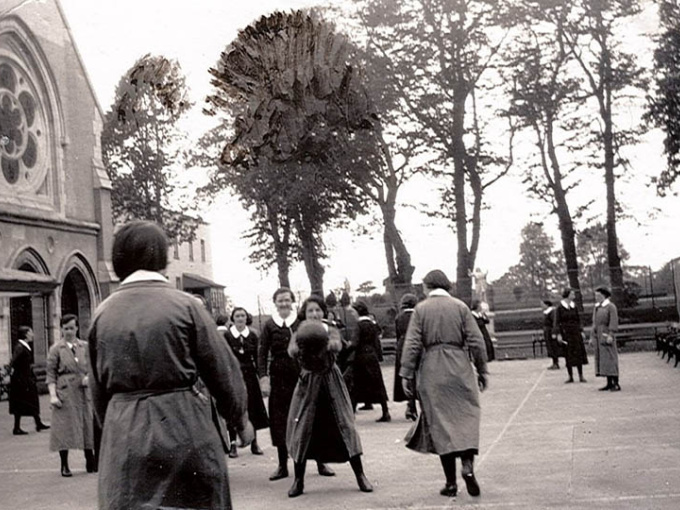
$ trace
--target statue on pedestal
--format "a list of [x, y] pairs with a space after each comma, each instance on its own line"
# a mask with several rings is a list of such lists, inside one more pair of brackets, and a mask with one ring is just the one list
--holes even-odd
[[478, 266], [473, 272], [469, 270], [468, 275], [472, 277], [474, 282], [475, 293], [475, 297], [482, 303], [487, 304], [488, 309], [486, 290], [487, 292], [487, 279], [488, 271], [482, 271]]

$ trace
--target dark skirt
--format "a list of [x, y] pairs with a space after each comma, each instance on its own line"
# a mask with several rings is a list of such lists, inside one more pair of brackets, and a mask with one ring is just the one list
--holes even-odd
[[387, 401], [388, 399], [377, 354], [373, 350], [368, 349], [357, 351], [354, 361], [345, 373], [345, 380], [353, 403], [379, 403]]
[[288, 414], [299, 375], [299, 367], [296, 361], [290, 358], [281, 358], [272, 359], [270, 370], [270, 381], [271, 389], [269, 399], [269, 420], [272, 445], [276, 447], [280, 447], [286, 446], [286, 435]]
[[248, 413], [249, 419], [255, 430], [265, 429], [269, 427], [269, 421], [267, 412], [264, 404], [257, 374], [253, 366], [242, 366], [242, 373], [247, 390], [248, 398]]
[[566, 366], [578, 366], [588, 364], [588, 361], [581, 331], [579, 327], [561, 327], [562, 340], [566, 341], [566, 345], [562, 344], [565, 352]]
[[18, 416], [36, 416], [40, 414], [39, 404], [39, 400], [36, 382], [32, 375], [22, 376], [12, 376], [9, 387], [9, 413]]

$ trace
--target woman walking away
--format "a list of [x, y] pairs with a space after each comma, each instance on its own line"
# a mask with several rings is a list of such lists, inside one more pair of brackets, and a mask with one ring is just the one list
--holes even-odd
[[301, 324], [291, 339], [288, 352], [300, 362], [301, 370], [288, 415], [287, 440], [288, 449], [294, 462], [295, 479], [288, 493], [289, 497], [297, 497], [303, 493], [305, 468], [307, 459], [314, 459], [318, 462], [349, 462], [354, 472], [359, 488], [363, 492], [372, 492], [372, 486], [364, 474], [361, 459], [361, 443], [355, 427], [352, 404], [341, 373], [335, 362], [337, 354], [343, 348], [339, 333], [334, 327], [323, 321], [327, 316], [327, 308], [321, 296], [312, 295], [303, 303], [300, 314]]
[[[167, 266], [168, 241], [160, 226], [148, 221], [135, 221], [125, 225], [114, 235], [112, 265], [122, 284], [97, 308], [89, 334], [91, 388], [97, 416], [103, 428], [98, 497], [98, 508], [109, 510], [175, 508], [190, 509], [231, 509], [228, 475], [221, 435], [212, 417], [213, 404], [228, 425], [237, 429], [244, 444], [252, 440], [252, 428], [248, 422], [246, 389], [236, 359], [217, 330], [215, 322], [199, 301], [170, 285], [161, 273]], [[199, 377], [210, 393], [210, 399], [196, 388]]]
[[368, 308], [364, 302], [356, 302], [353, 306], [359, 317], [357, 327], [357, 343], [351, 368], [350, 385], [350, 393], [354, 406], [359, 402], [367, 404], [377, 403], [381, 404], [382, 415], [376, 422], [387, 422], [391, 421], [387, 403], [387, 394], [380, 366], [380, 327], [370, 318]]
[[560, 303], [556, 308], [555, 313], [553, 332], [556, 336], [559, 343], [564, 347], [566, 366], [568, 374], [568, 378], [564, 383], [573, 383], [573, 367], [576, 367], [579, 375], [579, 381], [583, 383], [587, 382], [583, 375], [582, 365], [587, 364], [588, 362], [584, 344], [581, 323], [579, 313], [574, 300], [574, 291], [570, 289], [564, 289], [562, 293], [562, 299]]
[[14, 417], [13, 435], [25, 435], [29, 433], [21, 429], [21, 416], [27, 416], [33, 417], [37, 432], [51, 428], [42, 422], [40, 416], [40, 409], [36, 378], [33, 369], [34, 358], [33, 349], [33, 342], [34, 334], [31, 328], [27, 326], [19, 326], [18, 331], [18, 341], [14, 348], [10, 365], [11, 369], [11, 375], [9, 389], [9, 411]]
[[[300, 322], [292, 312], [294, 297], [290, 289], [283, 287], [275, 291], [273, 299], [277, 311], [266, 322], [262, 328], [258, 356], [258, 373], [263, 397], [269, 396], [269, 414], [272, 445], [277, 448], [278, 460], [278, 467], [268, 479], [274, 481], [288, 477], [288, 450], [286, 444], [287, 419], [292, 399], [300, 372], [299, 363], [290, 357], [287, 350], [292, 336]], [[317, 466], [319, 474], [323, 476], [335, 476], [334, 472], [320, 461]]]
[[[252, 317], [243, 307], [236, 307], [232, 310], [231, 317], [232, 326], [224, 332], [228, 344], [238, 360], [247, 390], [248, 398], [248, 416], [255, 431], [262, 429], [269, 427], [269, 421], [258, 381], [256, 364], [259, 340], [257, 334], [247, 326], [252, 325]], [[229, 427], [230, 446], [229, 457], [234, 458], [238, 457], [237, 444], [237, 430], [233, 427]], [[257, 442], [255, 432], [251, 446], [251, 452], [255, 455], [262, 455], [263, 453]]]
[[598, 287], [595, 292], [596, 304], [593, 314], [593, 325], [591, 333], [591, 343], [594, 342], [596, 361], [596, 377], [607, 377], [607, 384], [599, 391], [620, 391], [619, 380], [619, 369], [617, 343], [614, 335], [618, 329], [618, 318], [617, 307], [610, 301], [611, 293], [607, 287]]
[[[473, 471], [474, 457], [479, 450], [480, 416], [479, 390], [483, 391], [487, 385], [486, 355], [483, 337], [468, 307], [461, 301], [450, 296], [448, 292], [452, 284], [441, 270], [433, 270], [426, 275], [423, 281], [424, 289], [428, 297], [416, 306], [410, 322], [403, 350], [400, 374], [403, 379], [404, 390], [407, 396], [414, 395], [417, 380], [418, 395], [421, 405], [421, 414], [406, 437], [406, 447], [422, 453], [433, 453], [439, 456], [447, 482], [439, 494], [453, 498], [457, 494], [456, 471], [456, 458], [461, 457], [463, 478], [470, 496], [479, 496], [480, 489]], [[477, 369], [477, 375], [472, 367], [471, 359]]]
[[393, 396], [395, 402], [400, 402], [407, 401], [407, 406], [405, 414], [405, 419], [416, 421], [418, 414], [415, 401], [415, 397], [407, 398], [403, 391], [402, 380], [399, 374], [401, 366], [401, 355], [408, 327], [414, 308], [417, 303], [417, 297], [413, 294], [408, 293], [403, 295], [400, 301], [400, 310], [395, 320], [395, 328], [397, 340], [395, 358], [395, 368]]
[[67, 313], [60, 320], [62, 339], [50, 348], [47, 360], [47, 382], [52, 410], [50, 445], [50, 451], [59, 451], [61, 463], [61, 476], [72, 477], [68, 462], [68, 450], [73, 449], [83, 449], [86, 461], [86, 471], [93, 474], [97, 469], [94, 453], [93, 411], [88, 388], [89, 381], [88, 372], [88, 345], [77, 337], [78, 325], [77, 316]]

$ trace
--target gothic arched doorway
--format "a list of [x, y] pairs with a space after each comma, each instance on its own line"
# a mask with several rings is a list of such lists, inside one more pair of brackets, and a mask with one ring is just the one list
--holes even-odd
[[79, 332], [82, 336], [89, 326], [91, 315], [91, 297], [86, 278], [78, 268], [74, 266], [67, 274], [62, 285], [61, 294], [61, 316], [68, 314], [73, 314], [77, 316], [80, 331]]

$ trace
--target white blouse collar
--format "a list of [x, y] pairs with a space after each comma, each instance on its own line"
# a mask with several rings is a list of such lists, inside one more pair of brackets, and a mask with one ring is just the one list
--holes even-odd
[[429, 292], [428, 296], [432, 297], [435, 296], [450, 296], [450, 295], [446, 290], [439, 288], [435, 289], [434, 289]]
[[167, 282], [167, 279], [162, 274], [158, 272], [141, 269], [134, 272], [125, 278], [121, 283], [121, 285], [132, 283], [140, 281], [158, 281]]
[[249, 336], [250, 332], [248, 327], [247, 326], [241, 331], [238, 330], [235, 325], [232, 325], [229, 329], [230, 333], [232, 334], [234, 338], [239, 338], [239, 336], [243, 336], [241, 337], [246, 338]]
[[23, 339], [19, 339], [18, 342], [24, 346], [30, 351], [32, 351], [32, 350], [29, 344]]
[[574, 308], [575, 308], [575, 303], [571, 302], [572, 303], [565, 301], [567, 300], [562, 300], [561, 303], [562, 306], [567, 309]]
[[272, 315], [272, 319], [278, 327], [291, 327], [295, 320], [295, 316], [292, 312], [286, 319], [282, 318], [277, 312]]
[[598, 306], [603, 307], [607, 305], [611, 302], [609, 298], [605, 298]]

